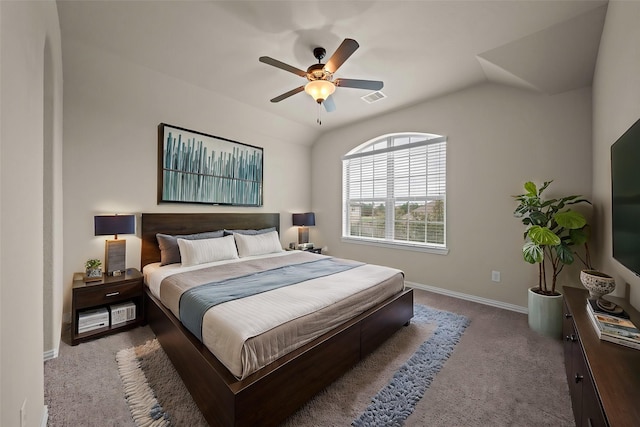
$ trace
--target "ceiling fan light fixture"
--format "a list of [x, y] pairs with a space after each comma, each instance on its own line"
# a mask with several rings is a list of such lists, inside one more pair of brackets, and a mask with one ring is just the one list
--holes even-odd
[[335, 85], [331, 82], [327, 80], [315, 80], [311, 81], [305, 85], [305, 92], [311, 96], [317, 103], [320, 103], [326, 99], [335, 92]]

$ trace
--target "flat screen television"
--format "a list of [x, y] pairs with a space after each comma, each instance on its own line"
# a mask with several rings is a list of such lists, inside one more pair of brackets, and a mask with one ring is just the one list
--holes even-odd
[[611, 147], [612, 216], [613, 258], [640, 277], [640, 120], [637, 120]]

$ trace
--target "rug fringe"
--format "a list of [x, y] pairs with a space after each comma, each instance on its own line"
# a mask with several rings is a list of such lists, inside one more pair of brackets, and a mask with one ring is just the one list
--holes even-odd
[[[122, 379], [125, 392], [125, 397], [129, 405], [133, 419], [137, 427], [167, 427], [171, 425], [167, 415], [158, 402], [153, 391], [149, 385], [142, 369], [140, 361], [136, 353], [135, 348], [130, 348], [119, 351], [116, 356], [119, 372]], [[157, 346], [156, 340], [146, 342], [145, 346]]]

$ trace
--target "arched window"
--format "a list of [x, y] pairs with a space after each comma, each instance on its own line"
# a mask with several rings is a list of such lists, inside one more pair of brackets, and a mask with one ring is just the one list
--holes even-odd
[[396, 133], [379, 137], [362, 144], [343, 157], [343, 241], [399, 246], [447, 254], [446, 243], [446, 136], [422, 133]]

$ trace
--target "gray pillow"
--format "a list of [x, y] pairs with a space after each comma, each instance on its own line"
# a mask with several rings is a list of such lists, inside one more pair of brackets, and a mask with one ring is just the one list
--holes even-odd
[[169, 235], [158, 233], [156, 236], [159, 246], [161, 254], [161, 265], [165, 265], [177, 263], [181, 263], [181, 258], [177, 239], [180, 238], [188, 240], [196, 240], [224, 237], [224, 230], [218, 230], [220, 231], [206, 232], [188, 235]]
[[269, 227], [271, 228], [266, 228], [257, 230], [251, 229], [247, 229], [229, 230], [225, 229], [224, 231], [224, 235], [231, 235], [235, 233], [239, 234], [248, 235], [255, 235], [268, 233], [274, 231], [276, 231], [276, 227]]

